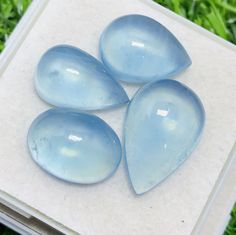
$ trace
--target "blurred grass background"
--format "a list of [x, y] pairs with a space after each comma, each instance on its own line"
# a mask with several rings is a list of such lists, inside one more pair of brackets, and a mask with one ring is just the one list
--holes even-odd
[[31, 1], [32, 0], [0, 0], [0, 52], [2, 51], [5, 45], [5, 43], [13, 29], [14, 29], [17, 23], [20, 19], [26, 10]]
[[236, 44], [236, 0], [153, 0], [156, 2], [172, 10], [178, 14], [186, 18], [216, 34], [225, 39], [235, 44]]
[[[153, 0], [156, 2], [166, 7], [180, 15], [187, 18], [197, 24], [203, 27], [225, 39], [235, 44], [236, 44], [236, 0]], [[31, 0], [0, 0], [0, 52], [4, 49], [6, 40], [7, 40], [10, 34], [26, 10], [28, 6], [31, 2]], [[231, 218], [225, 232], [225, 235], [236, 235], [236, 204], [231, 213]], [[0, 224], [0, 235], [16, 235], [16, 233], [11, 230]]]

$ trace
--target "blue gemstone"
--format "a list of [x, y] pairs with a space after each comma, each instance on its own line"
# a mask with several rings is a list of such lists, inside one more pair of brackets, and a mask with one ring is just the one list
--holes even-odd
[[48, 50], [42, 57], [38, 65], [35, 78], [35, 83], [36, 89], [41, 98], [52, 105], [83, 110], [98, 110], [116, 107], [128, 102], [129, 100], [124, 90], [117, 81], [112, 78], [106, 71], [101, 62], [85, 52], [77, 48], [66, 45], [59, 45]]
[[195, 93], [187, 87], [176, 81], [167, 79], [148, 84], [138, 91], [129, 105], [125, 125], [125, 152], [130, 178], [134, 189], [137, 194], [141, 194], [149, 190], [162, 181], [187, 159], [199, 141], [204, 126], [205, 116], [203, 105]]
[[101, 119], [93, 115], [78, 112], [74, 110], [61, 108], [59, 109], [52, 109], [45, 112], [40, 115], [35, 119], [30, 128], [28, 134], [28, 147], [33, 159], [46, 171], [59, 178], [70, 182], [86, 184], [96, 183], [102, 181], [112, 175], [115, 171], [120, 163], [122, 152], [120, 142], [114, 131]]
[[101, 58], [107, 70], [117, 79], [131, 83], [145, 83], [156, 80], [160, 80], [164, 77], [176, 75], [188, 67], [192, 63], [186, 51], [180, 43], [171, 32], [170, 32], [162, 25], [153, 19], [142, 15], [127, 15], [114, 20], [105, 30], [102, 35], [100, 41], [100, 50]]

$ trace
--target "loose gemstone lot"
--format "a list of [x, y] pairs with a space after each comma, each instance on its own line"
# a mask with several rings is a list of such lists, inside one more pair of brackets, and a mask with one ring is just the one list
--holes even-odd
[[[108, 178], [116, 171], [122, 157], [122, 148], [118, 136], [104, 121], [92, 114], [86, 113], [95, 110], [101, 111], [128, 104], [124, 127], [124, 141], [123, 152], [125, 156], [132, 185], [136, 194], [142, 194], [148, 191], [168, 177], [172, 173], [187, 159], [199, 142], [205, 124], [205, 111], [199, 98], [192, 90], [183, 84], [171, 79], [191, 65], [191, 60], [185, 49], [174, 35], [165, 27], [153, 19], [146, 16], [134, 14], [120, 17], [109, 24], [101, 35], [99, 47], [101, 62], [81, 49], [70, 45], [58, 45], [51, 48], [43, 54], [38, 64], [34, 80], [37, 93], [46, 102], [57, 107], [40, 114], [33, 122], [28, 132], [28, 146], [33, 160], [48, 173], [66, 181], [82, 184], [91, 184], [103, 181]], [[121, 83], [143, 84], [130, 101]]]

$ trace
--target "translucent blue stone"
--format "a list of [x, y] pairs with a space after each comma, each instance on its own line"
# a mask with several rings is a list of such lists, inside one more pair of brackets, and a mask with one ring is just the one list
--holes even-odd
[[131, 83], [145, 83], [156, 80], [162, 79], [163, 77], [172, 76], [179, 73], [188, 67], [192, 63], [186, 51], [180, 43], [171, 32], [170, 32], [162, 25], [153, 19], [142, 15], [126, 15], [128, 16], [123, 16], [115, 20], [106, 28], [101, 37], [100, 42], [100, 50], [101, 58], [107, 70], [117, 79]]
[[116, 107], [128, 102], [129, 100], [124, 90], [117, 81], [112, 78], [106, 71], [101, 62], [85, 52], [77, 48], [66, 45], [59, 45], [48, 50], [42, 57], [38, 65], [35, 78], [35, 83], [36, 89], [41, 98], [52, 105], [83, 110], [96, 110]]
[[167, 80], [169, 79], [154, 82], [145, 86], [138, 91], [129, 105], [125, 125], [125, 152], [130, 178], [134, 189], [137, 194], [141, 194], [149, 190], [162, 181], [186, 160], [198, 143], [204, 126], [205, 114], [202, 103], [194, 92], [182, 84], [174, 80]]
[[120, 142], [114, 131], [101, 119], [93, 115], [78, 112], [74, 110], [66, 109], [52, 109], [43, 113], [36, 118], [29, 129], [28, 136], [28, 147], [33, 159], [46, 171], [59, 178], [70, 182], [86, 184], [96, 183], [102, 181], [112, 175], [115, 171], [120, 163], [122, 152]]

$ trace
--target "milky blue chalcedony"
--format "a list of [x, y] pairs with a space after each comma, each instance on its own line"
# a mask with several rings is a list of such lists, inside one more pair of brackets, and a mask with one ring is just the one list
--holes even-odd
[[95, 110], [111, 108], [121, 105], [129, 101], [125, 92], [118, 82], [111, 77], [106, 71], [102, 63], [87, 53], [75, 47], [64, 45], [58, 45], [48, 50], [42, 57], [38, 65], [35, 78], [35, 83], [36, 89], [41, 98], [50, 104], [61, 107], [73, 108], [83, 110]]
[[135, 83], [144, 83], [161, 79], [167, 76], [172, 76], [179, 73], [188, 67], [192, 63], [187, 53], [175, 36], [162, 25], [153, 19], [142, 15], [126, 15], [128, 16], [123, 16], [115, 20], [106, 28], [101, 37], [100, 42], [100, 50], [101, 58], [106, 68], [115, 78], [126, 82]]
[[85, 184], [97, 183], [111, 176], [117, 168], [121, 159], [122, 152], [120, 142], [114, 131], [101, 119], [93, 115], [78, 112], [74, 110], [61, 108], [59, 109], [52, 109], [45, 112], [40, 115], [35, 119], [30, 128], [28, 134], [28, 147], [33, 159], [35, 160], [38, 165], [48, 172], [57, 177], [70, 182]]
[[202, 103], [194, 92], [179, 82], [169, 79], [154, 82], [145, 86], [138, 91], [129, 105], [125, 125], [125, 152], [130, 178], [134, 189], [137, 194], [141, 194], [149, 190], [162, 181], [180, 165], [185, 160], [186, 160], [196, 146], [198, 142], [204, 126], [205, 114]]

